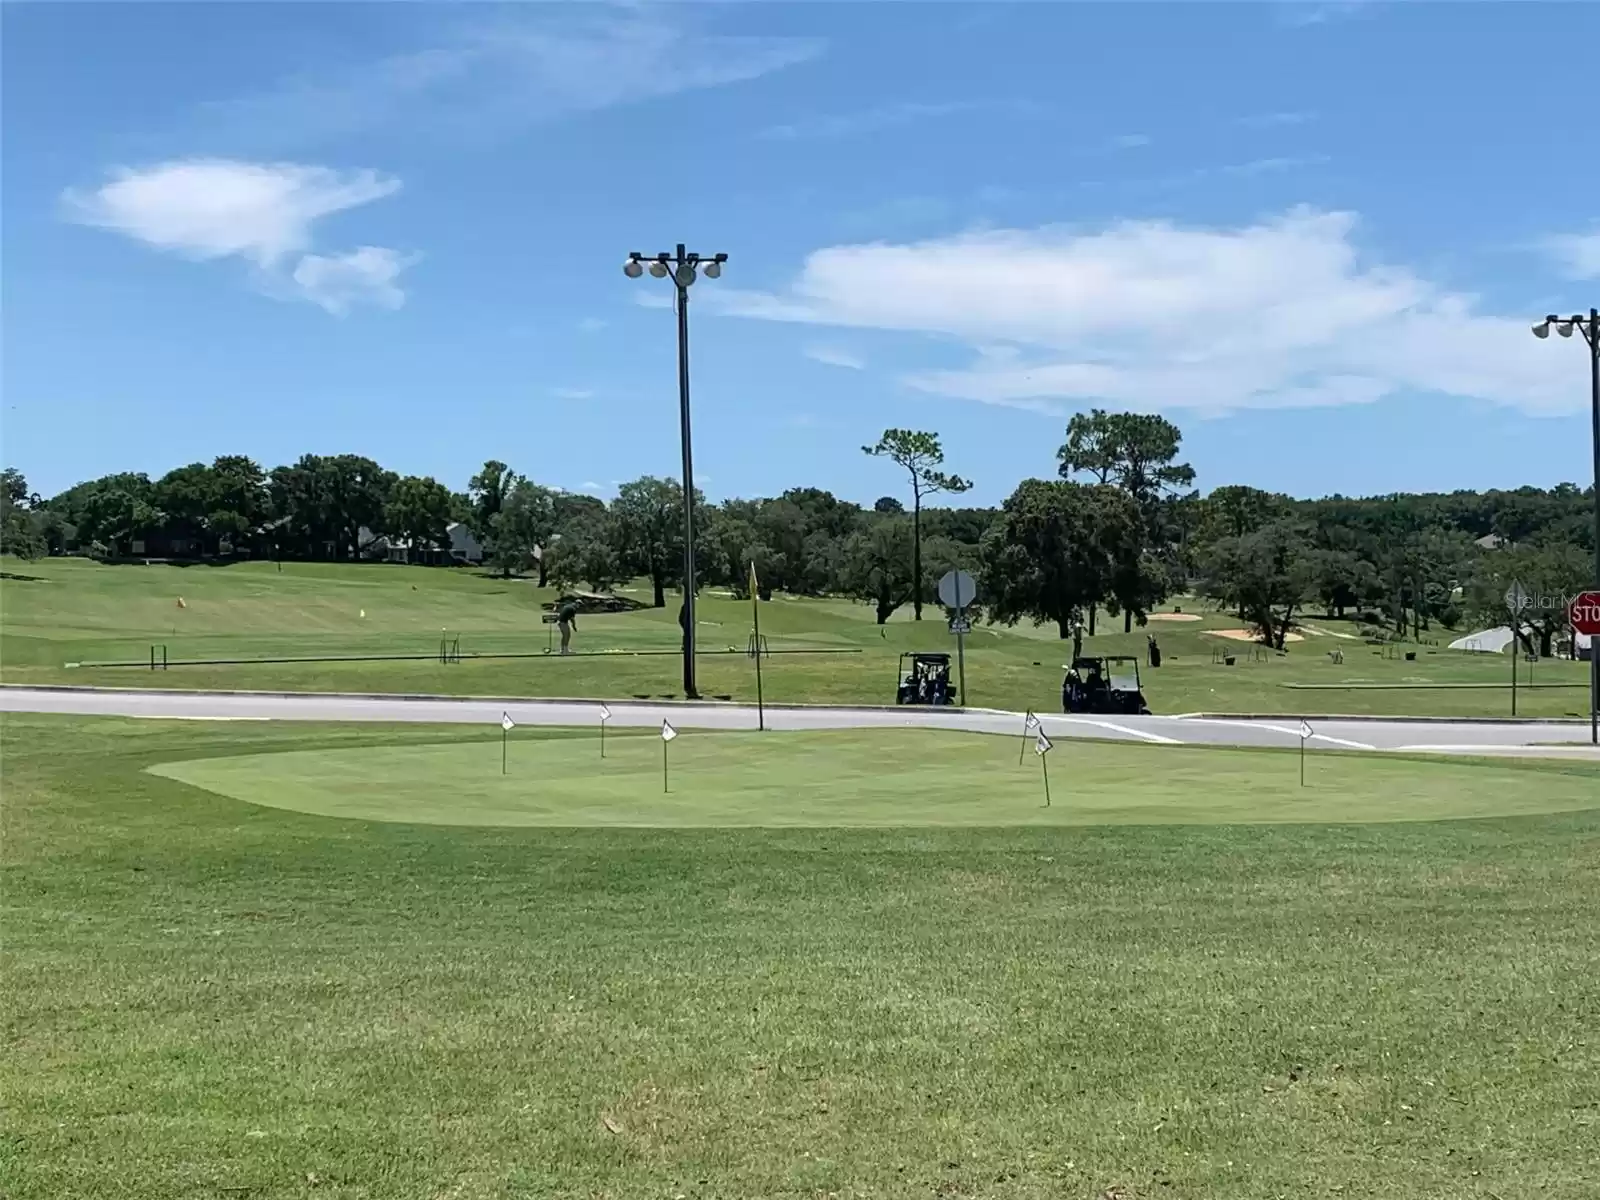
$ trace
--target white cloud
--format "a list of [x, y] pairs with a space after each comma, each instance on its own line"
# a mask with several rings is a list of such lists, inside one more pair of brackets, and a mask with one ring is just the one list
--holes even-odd
[[199, 117], [215, 136], [287, 144], [354, 135], [381, 127], [403, 128], [408, 136], [429, 135], [478, 139], [500, 137], [544, 120], [753, 79], [820, 55], [825, 43], [813, 38], [709, 35], [695, 31], [675, 14], [658, 10], [623, 15], [594, 6], [529, 6], [486, 18], [473, 14], [433, 43], [327, 75], [291, 77], [262, 93], [205, 105]]
[[641, 307], [653, 309], [670, 309], [674, 307], [675, 302], [671, 291], [666, 289], [667, 284], [659, 288], [644, 288], [634, 292], [634, 299], [636, 304]]
[[807, 347], [804, 351], [805, 356], [814, 361], [827, 365], [855, 370], [863, 370], [866, 364], [860, 357], [847, 351], [833, 347], [817, 345]]
[[1239, 118], [1235, 123], [1248, 128], [1270, 128], [1292, 126], [1308, 123], [1316, 119], [1317, 113], [1309, 111], [1294, 110], [1261, 113]]
[[933, 119], [970, 111], [977, 106], [970, 103], [924, 103], [902, 102], [881, 106], [856, 113], [816, 116], [770, 127], [762, 130], [759, 137], [770, 140], [787, 140], [835, 138], [905, 126], [922, 120]]
[[1117, 148], [1125, 149], [1142, 147], [1151, 144], [1152, 140], [1148, 135], [1136, 133], [1115, 136], [1112, 140], [1112, 145]]
[[1580, 234], [1561, 235], [1547, 239], [1545, 246], [1567, 278], [1581, 280], [1600, 278], [1600, 227], [1591, 232]]
[[1149, 410], [1187, 408], [1210, 411], [1368, 403], [1407, 390], [1447, 393], [1547, 413], [1570, 411], [1581, 402], [1566, 368], [1530, 337], [1526, 317], [1482, 313], [1474, 297], [1449, 291], [1402, 267], [1364, 263], [1353, 242], [1354, 216], [1298, 208], [1276, 218], [1237, 228], [1185, 227], [1163, 222], [1122, 222], [1094, 232], [1060, 228], [985, 231], [911, 244], [844, 245], [816, 251], [788, 290], [777, 294], [718, 289], [715, 304], [724, 311], [748, 317], [941, 335], [969, 345], [976, 357], [965, 369], [916, 371], [904, 382], [938, 394], [1050, 411], [1061, 403], [1111, 403]]
[[415, 261], [415, 256], [403, 256], [393, 249], [368, 246], [344, 253], [328, 256], [309, 254], [301, 258], [291, 277], [305, 296], [335, 315], [344, 315], [354, 304], [365, 303], [389, 309], [398, 309], [404, 304], [405, 294], [396, 282], [401, 272]]
[[174, 160], [141, 169], [118, 168], [107, 182], [89, 192], [71, 188], [62, 196], [65, 215], [78, 223], [118, 232], [152, 247], [204, 262], [236, 256], [255, 268], [264, 287], [277, 294], [296, 294], [338, 314], [361, 302], [396, 309], [405, 297], [395, 280], [414, 259], [385, 248], [369, 246], [330, 256], [310, 253], [313, 225], [320, 219], [391, 195], [401, 187], [399, 181], [369, 170], [340, 172], [326, 167], [284, 163], [255, 163], [224, 159]]
[[592, 398], [595, 393], [592, 389], [565, 387], [551, 388], [551, 394], [557, 398], [571, 400], [582, 400]]

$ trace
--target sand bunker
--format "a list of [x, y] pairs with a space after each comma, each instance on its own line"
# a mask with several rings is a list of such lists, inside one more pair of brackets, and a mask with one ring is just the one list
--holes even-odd
[[[1254, 642], [1259, 641], [1259, 635], [1254, 631], [1243, 629], [1224, 629], [1220, 630], [1206, 630], [1205, 633], [1237, 641], [1248, 642]], [[1291, 632], [1285, 636], [1285, 642], [1299, 642], [1304, 640], [1302, 635]]]
[[1195, 622], [1202, 619], [1199, 615], [1184, 613], [1151, 613], [1146, 616], [1151, 621], [1186, 622]]

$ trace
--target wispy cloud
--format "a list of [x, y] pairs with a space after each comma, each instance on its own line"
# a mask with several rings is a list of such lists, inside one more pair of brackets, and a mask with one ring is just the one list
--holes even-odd
[[1112, 146], [1121, 149], [1126, 149], [1143, 147], [1151, 144], [1152, 140], [1150, 136], [1140, 133], [1117, 135], [1111, 139]]
[[1262, 113], [1238, 118], [1234, 123], [1247, 128], [1262, 129], [1303, 125], [1316, 120], [1318, 115], [1314, 111], [1281, 111]]
[[1056, 228], [992, 230], [914, 243], [835, 246], [812, 253], [792, 286], [774, 294], [719, 289], [717, 307], [746, 317], [942, 336], [969, 347], [974, 357], [965, 368], [913, 372], [902, 382], [926, 392], [1051, 413], [1065, 404], [1112, 403], [1145, 410], [1188, 408], [1204, 413], [1371, 403], [1401, 392], [1439, 393], [1550, 414], [1570, 411], [1576, 402], [1566, 367], [1527, 336], [1525, 315], [1484, 312], [1472, 296], [1445, 289], [1405, 266], [1362, 261], [1353, 214], [1301, 208], [1250, 225], [1218, 228], [1157, 222], [1116, 222], [1097, 231]]
[[1600, 279], [1600, 225], [1593, 230], [1585, 233], [1559, 235], [1546, 239], [1544, 248], [1553, 258], [1564, 276], [1574, 280]]
[[770, 140], [789, 140], [838, 138], [895, 128], [926, 120], [940, 118], [973, 110], [977, 106], [967, 102], [933, 103], [900, 102], [853, 113], [813, 116], [763, 129], [758, 136]]
[[199, 115], [202, 126], [215, 137], [296, 146], [386, 128], [453, 138], [494, 139], [544, 120], [749, 80], [816, 57], [825, 45], [813, 38], [724, 36], [697, 31], [664, 9], [636, 10], [627, 15], [583, 6], [526, 6], [497, 17], [474, 17], [427, 45], [377, 60], [353, 64], [341, 72], [287, 78], [264, 92], [206, 104]]
[[601, 331], [607, 327], [608, 322], [599, 318], [589, 317], [579, 321], [577, 327], [580, 332], [591, 333]]
[[595, 393], [592, 389], [568, 387], [556, 387], [551, 389], [551, 393], [555, 398], [570, 400], [585, 400], [593, 397]]
[[821, 345], [813, 345], [806, 348], [803, 353], [807, 358], [822, 364], [854, 370], [863, 370], [867, 364], [858, 356], [847, 351], [833, 347]]
[[251, 266], [257, 285], [271, 294], [306, 299], [340, 316], [359, 303], [397, 309], [405, 300], [397, 278], [416, 258], [392, 249], [370, 245], [331, 255], [311, 253], [313, 225], [323, 218], [394, 194], [401, 182], [369, 170], [351, 171], [289, 163], [255, 163], [224, 159], [191, 159], [113, 170], [108, 181], [91, 190], [68, 189], [61, 200], [68, 220], [120, 233], [152, 247], [200, 261], [239, 258]]
[[919, 102], [895, 102], [851, 113], [809, 116], [763, 129], [757, 136], [769, 140], [835, 139], [898, 128], [919, 122], [972, 113], [1008, 113], [1015, 116], [1033, 115], [1042, 111], [1041, 106], [1021, 99], [992, 101]]
[[1325, 24], [1354, 16], [1362, 12], [1369, 6], [1370, 0], [1279, 0], [1276, 9], [1278, 24], [1292, 28], [1302, 28]]

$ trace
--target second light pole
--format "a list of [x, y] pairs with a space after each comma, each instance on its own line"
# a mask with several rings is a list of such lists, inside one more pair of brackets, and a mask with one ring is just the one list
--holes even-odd
[[728, 256], [724, 253], [705, 256], [687, 251], [681, 242], [673, 253], [663, 252], [649, 259], [639, 252], [630, 252], [623, 271], [630, 278], [640, 278], [647, 268], [654, 278], [671, 278], [676, 290], [680, 427], [684, 516], [683, 687], [685, 699], [699, 699], [695, 673], [695, 612], [694, 499], [688, 358], [688, 291], [702, 271], [707, 278], [717, 279]]

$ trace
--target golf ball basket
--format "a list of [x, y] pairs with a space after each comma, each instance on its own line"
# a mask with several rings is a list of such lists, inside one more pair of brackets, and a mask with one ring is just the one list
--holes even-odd
[[1131, 656], [1077, 657], [1066, 670], [1062, 688], [1062, 712], [1069, 713], [1116, 715], [1150, 715], [1150, 710], [1142, 692], [1138, 658]]

